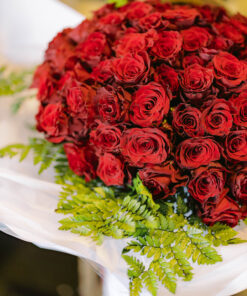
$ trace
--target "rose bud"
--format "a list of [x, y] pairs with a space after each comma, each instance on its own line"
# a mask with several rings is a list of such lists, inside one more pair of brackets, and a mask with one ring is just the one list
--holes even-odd
[[226, 52], [220, 52], [219, 54], [214, 56], [213, 61], [215, 76], [217, 83], [223, 86], [227, 89], [227, 88], [231, 88], [239, 86], [242, 82], [246, 80], [246, 69], [247, 71], [246, 65], [244, 62], [239, 60], [234, 56]]
[[173, 112], [173, 121], [172, 123], [177, 132], [182, 136], [196, 137], [204, 135], [204, 131], [201, 125], [201, 113], [198, 109], [187, 104], [182, 103], [177, 106]]
[[192, 172], [192, 178], [189, 183], [188, 188], [189, 192], [192, 196], [196, 200], [203, 204], [211, 197], [216, 197], [220, 195], [224, 188], [227, 176], [227, 171], [223, 166], [218, 163], [211, 163], [205, 167], [200, 167]]
[[99, 115], [102, 120], [102, 121], [106, 121], [112, 123], [120, 122], [126, 120], [128, 116], [128, 112], [129, 106], [131, 99], [131, 95], [120, 87], [114, 88], [110, 86], [106, 87], [103, 87], [98, 89], [95, 99], [95, 104], [97, 107]]
[[148, 15], [147, 15], [140, 19], [138, 24], [141, 29], [147, 31], [151, 29], [156, 29], [163, 30], [168, 26], [169, 22], [165, 20], [164, 21], [160, 12], [155, 12]]
[[[153, 8], [150, 4], [138, 1], [134, 1], [136, 2], [129, 3], [127, 6], [127, 12], [126, 10], [127, 15], [127, 18], [131, 20], [134, 20], [139, 19], [149, 14], [153, 9]], [[121, 9], [120, 10], [121, 12]]]
[[49, 141], [55, 143], [59, 143], [63, 141], [67, 135], [68, 133], [68, 119], [65, 113], [64, 114], [64, 109], [60, 103], [56, 103], [58, 104], [50, 104], [45, 107], [40, 107], [39, 113], [36, 116], [37, 123], [37, 127], [38, 131], [45, 132], [47, 136]]
[[94, 67], [100, 62], [103, 56], [109, 56], [110, 54], [110, 49], [107, 43], [106, 36], [103, 34], [99, 32], [94, 32], [89, 35], [85, 41], [79, 44], [78, 45], [76, 50], [79, 58], [93, 68]]
[[198, 64], [192, 64], [192, 65], [186, 68], [181, 74], [181, 79], [180, 83], [183, 90], [183, 92], [186, 97], [188, 101], [196, 105], [200, 105], [206, 100], [208, 95], [212, 92], [211, 88], [214, 78], [213, 72], [211, 69], [205, 68]]
[[245, 167], [235, 173], [234, 173], [231, 179], [231, 188], [233, 196], [240, 202], [243, 203], [247, 204], [247, 168]]
[[247, 128], [247, 90], [246, 90], [242, 92], [241, 92], [239, 96], [230, 98], [230, 101], [236, 110], [235, 114], [233, 114], [233, 120], [236, 125], [241, 126]]
[[137, 53], [129, 53], [124, 56], [123, 57], [114, 59], [112, 65], [112, 69], [116, 82], [127, 85], [130, 84], [135, 84], [142, 81], [146, 79], [149, 73], [150, 67], [150, 60], [148, 54], [145, 52], [141, 52]]
[[144, 127], [148, 127], [154, 125], [160, 125], [162, 122], [164, 117], [169, 111], [170, 101], [168, 96], [164, 88], [160, 84], [153, 82], [151, 82], [148, 84], [140, 87], [134, 94], [132, 103], [130, 107], [130, 120], [135, 124]]
[[180, 171], [174, 167], [174, 164], [170, 162], [166, 162], [161, 166], [155, 165], [157, 166], [147, 166], [139, 171], [140, 178], [145, 186], [151, 191], [152, 195], [156, 198], [165, 198], [176, 193], [177, 188], [182, 186], [186, 186], [188, 180], [188, 176], [182, 176]]
[[211, 135], [218, 136], [223, 136], [228, 135], [232, 127], [233, 121], [232, 114], [234, 111], [230, 103], [227, 101], [223, 99], [215, 99], [208, 108], [204, 109], [203, 113], [202, 114], [202, 124], [206, 132]]
[[176, 160], [178, 164], [181, 168], [188, 169], [193, 169], [197, 168], [201, 166], [208, 165], [210, 162], [219, 160], [221, 156], [221, 148], [218, 143], [213, 140], [209, 138], [198, 137], [198, 138], [187, 139], [180, 143], [177, 149], [176, 154]]
[[217, 202], [209, 202], [204, 204], [201, 210], [199, 210], [198, 214], [202, 219], [203, 222], [208, 225], [211, 226], [218, 222], [227, 224], [232, 227], [235, 227], [238, 223], [242, 216], [241, 210], [240, 209], [237, 203], [229, 197], [225, 195], [224, 196], [225, 192], [223, 191], [222, 195], [215, 201]]
[[247, 130], [237, 130], [239, 131], [234, 131], [229, 134], [226, 138], [225, 143], [225, 148], [226, 154], [230, 160], [243, 161], [247, 161]]
[[123, 185], [125, 176], [124, 173], [124, 166], [122, 162], [116, 157], [113, 154], [109, 153], [105, 153], [105, 154], [99, 157], [99, 162], [97, 170], [97, 174], [100, 179], [108, 186], [121, 185]]
[[182, 37], [179, 32], [175, 31], [163, 31], [163, 32], [159, 34], [159, 37], [157, 41], [155, 41], [154, 45], [151, 50], [151, 54], [158, 58], [163, 60], [172, 62], [178, 55], [181, 50], [182, 46]]
[[163, 14], [164, 18], [168, 20], [173, 24], [179, 28], [182, 28], [191, 26], [195, 23], [196, 17], [197, 19], [200, 15], [199, 11], [197, 9], [186, 7], [188, 6], [180, 6], [170, 9], [166, 9]]
[[183, 39], [183, 46], [184, 50], [189, 51], [194, 51], [198, 50], [203, 47], [207, 47], [207, 46], [211, 40], [212, 37], [206, 29], [201, 27], [196, 27], [197, 26], [181, 31], [181, 32]]
[[147, 164], [157, 164], [161, 165], [166, 160], [169, 155], [170, 151], [170, 144], [167, 135], [160, 130], [156, 128], [131, 128], [124, 132], [123, 138], [121, 140], [121, 151], [126, 160], [129, 164], [133, 166], [142, 167]]
[[241, 32], [232, 25], [233, 24], [227, 23], [222, 22], [220, 23], [215, 23], [213, 26], [219, 34], [231, 40], [236, 44], [240, 45], [244, 43], [245, 39], [245, 38]]
[[66, 143], [65, 145], [64, 143], [64, 148], [69, 164], [69, 166], [74, 173], [80, 176], [84, 176], [87, 182], [93, 179], [95, 179], [96, 175], [95, 168], [96, 170], [97, 164], [97, 159], [94, 152], [91, 147], [85, 146], [81, 147], [77, 146], [74, 144], [70, 143]]
[[109, 152], [118, 153], [120, 148], [120, 142], [122, 134], [122, 128], [120, 127], [111, 125], [107, 123], [103, 123], [99, 121], [97, 121], [97, 127], [93, 130], [91, 131], [90, 136], [90, 142], [95, 148], [97, 150], [101, 152]]
[[110, 81], [113, 77], [112, 68], [111, 70], [112, 62], [111, 60], [103, 60], [105, 61], [101, 61], [93, 70], [91, 74], [91, 78], [101, 83], [105, 83]]
[[157, 68], [156, 67], [156, 71], [154, 74], [154, 79], [155, 81], [160, 83], [165, 88], [169, 88], [173, 95], [174, 96], [176, 95], [179, 88], [178, 73], [172, 68], [165, 64], [162, 64], [162, 65]]

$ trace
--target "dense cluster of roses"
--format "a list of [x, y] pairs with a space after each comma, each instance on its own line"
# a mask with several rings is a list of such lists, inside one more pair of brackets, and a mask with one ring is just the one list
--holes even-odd
[[86, 20], [74, 29], [66, 29], [55, 37], [46, 51], [44, 63], [37, 69], [32, 85], [39, 88], [40, 111], [37, 115], [37, 129], [45, 133], [48, 140], [54, 143], [63, 143], [71, 169], [77, 174], [89, 180], [99, 177], [107, 186], [127, 184], [138, 173], [143, 182], [150, 190], [155, 198], [165, 198], [175, 193], [178, 187], [186, 185], [191, 196], [198, 202], [198, 215], [209, 225], [219, 221], [234, 226], [247, 215], [247, 18], [240, 15], [230, 17], [222, 7], [184, 5], [174, 5], [153, 0], [144, 2], [134, 1], [118, 9], [109, 4], [96, 12], [92, 20]]

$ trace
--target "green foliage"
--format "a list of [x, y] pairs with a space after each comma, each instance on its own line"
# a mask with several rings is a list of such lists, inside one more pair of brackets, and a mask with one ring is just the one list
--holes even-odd
[[111, 4], [115, 4], [115, 8], [116, 6], [118, 8], [123, 6], [127, 4], [128, 2], [128, 0], [108, 0], [108, 3]]
[[40, 164], [40, 173], [53, 164], [56, 172], [56, 182], [63, 185], [58, 204], [57, 212], [68, 216], [60, 221], [61, 225], [60, 229], [84, 236], [91, 236], [98, 244], [102, 243], [105, 236], [112, 237], [117, 239], [128, 238], [133, 238], [122, 251], [122, 256], [129, 267], [128, 272], [130, 283], [130, 295], [139, 296], [144, 287], [154, 296], [157, 295], [159, 281], [174, 294], [176, 290], [176, 283], [179, 278], [189, 282], [193, 276], [191, 261], [201, 264], [214, 264], [223, 260], [214, 247], [221, 245], [234, 244], [244, 242], [236, 237], [237, 232], [228, 226], [217, 223], [212, 227], [207, 227], [198, 219], [194, 219], [189, 212], [188, 197], [186, 192], [181, 189], [171, 200], [154, 202], [151, 194], [143, 184], [138, 176], [133, 181], [133, 187], [106, 187], [99, 179], [86, 183], [84, 179], [76, 175], [69, 169], [62, 145], [53, 144], [41, 139], [32, 139], [28, 145], [11, 145], [0, 150], [0, 157], [7, 156], [12, 157], [19, 154], [21, 161], [32, 151], [34, 158], [34, 164]]
[[244, 221], [244, 222], [247, 226], [247, 217]]

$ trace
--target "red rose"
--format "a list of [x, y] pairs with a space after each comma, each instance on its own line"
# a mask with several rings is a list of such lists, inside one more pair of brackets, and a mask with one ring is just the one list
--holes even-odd
[[82, 65], [80, 59], [76, 56], [71, 56], [66, 62], [65, 66], [65, 70], [67, 71], [65, 75], [68, 73], [71, 73], [75, 79], [81, 82], [85, 82], [89, 80], [90, 78], [90, 74], [86, 68], [85, 69], [85, 65]]
[[100, 156], [97, 170], [97, 174], [100, 179], [108, 186], [123, 185], [124, 181], [124, 166], [122, 162], [116, 157], [112, 154], [108, 153], [103, 154], [105, 155]]
[[231, 40], [235, 43], [240, 45], [244, 43], [245, 39], [245, 38], [239, 29], [236, 29], [231, 23], [227, 23], [221, 22], [223, 23], [215, 23], [214, 26], [220, 35], [222, 35], [227, 38]]
[[145, 16], [150, 13], [153, 9], [153, 7], [149, 4], [143, 2], [135, 1], [126, 6], [127, 8], [127, 18], [131, 20], [134, 20], [139, 19]]
[[247, 91], [242, 91], [239, 96], [230, 98], [230, 101], [236, 110], [235, 114], [233, 114], [233, 120], [236, 125], [241, 126], [247, 128]]
[[232, 132], [226, 137], [225, 146], [226, 153], [229, 158], [233, 160], [242, 161], [247, 161], [247, 130], [237, 130], [239, 131], [234, 131]]
[[154, 80], [158, 82], [166, 88], [168, 87], [169, 89], [172, 93], [174, 96], [177, 92], [179, 87], [178, 74], [174, 69], [165, 64], [163, 64], [157, 68], [156, 67], [156, 71], [154, 75]]
[[184, 140], [178, 147], [176, 153], [176, 160], [181, 168], [189, 169], [193, 169], [197, 168], [201, 166], [208, 165], [210, 162], [219, 160], [221, 156], [221, 149], [218, 143], [210, 138], [199, 138], [195, 138]]
[[246, 35], [247, 33], [247, 18], [239, 13], [236, 14], [236, 15], [231, 18], [230, 22], [235, 28], [239, 30], [244, 34]]
[[211, 197], [218, 197], [223, 190], [226, 182], [227, 174], [226, 169], [218, 163], [211, 163], [206, 167], [201, 167], [194, 170], [192, 174], [193, 176], [189, 183], [188, 188], [189, 192], [192, 196], [196, 200], [203, 204]]
[[202, 123], [205, 130], [208, 134], [216, 136], [223, 136], [228, 135], [232, 127], [233, 121], [232, 114], [234, 111], [230, 103], [227, 101], [223, 99], [215, 99], [208, 108], [205, 109], [202, 114]]
[[189, 51], [195, 51], [203, 47], [207, 47], [211, 39], [211, 36], [205, 28], [195, 26], [188, 29], [184, 30], [181, 32], [183, 39], [183, 46], [184, 50]]
[[175, 8], [171, 9], [167, 9], [163, 14], [164, 18], [170, 21], [171, 23], [180, 28], [187, 27], [188, 27], [194, 24], [197, 17], [201, 16], [200, 15], [199, 11], [197, 9], [191, 8], [184, 6], [175, 6]]
[[184, 93], [188, 100], [190, 102], [196, 105], [201, 105], [203, 102], [212, 91], [211, 88], [213, 81], [214, 77], [213, 72], [211, 69], [205, 68], [198, 64], [192, 64], [192, 65], [186, 68], [181, 74], [181, 79], [180, 83]]
[[246, 64], [234, 56], [226, 52], [220, 52], [219, 54], [214, 56], [213, 61], [215, 76], [219, 84], [225, 86], [226, 88], [230, 88], [238, 86], [244, 81], [246, 80]]
[[133, 166], [142, 167], [147, 164], [157, 164], [161, 165], [167, 158], [170, 152], [170, 144], [167, 135], [160, 130], [156, 128], [130, 128], [125, 132], [121, 141], [121, 151], [126, 160]]
[[247, 169], [246, 167], [238, 171], [232, 176], [231, 181], [231, 188], [233, 196], [240, 202], [243, 203], [247, 204]]
[[175, 31], [163, 31], [163, 32], [159, 34], [159, 38], [155, 41], [154, 45], [151, 50], [151, 54], [152, 54], [158, 58], [167, 61], [173, 61], [177, 56], [181, 50], [182, 46], [182, 37], [179, 32]]
[[97, 165], [97, 160], [94, 153], [91, 148], [86, 146], [82, 147], [77, 146], [74, 144], [70, 143], [66, 143], [65, 145], [64, 143], [64, 148], [67, 158], [68, 158], [69, 166], [74, 173], [80, 176], [84, 176], [86, 181], [90, 181], [96, 177], [96, 174], [95, 169]]
[[71, 117], [69, 121], [69, 125], [68, 129], [69, 129], [68, 135], [66, 138], [67, 141], [72, 141], [77, 144], [81, 145], [85, 140], [88, 135], [88, 133], [90, 128], [90, 124], [93, 123], [86, 118], [75, 117]]
[[122, 128], [105, 123], [99, 122], [98, 120], [97, 124], [98, 124], [96, 128], [90, 132], [90, 142], [92, 143], [96, 150], [98, 150], [101, 152], [110, 152], [117, 153], [119, 152], [120, 144], [120, 140], [122, 136]]
[[71, 30], [68, 34], [68, 37], [76, 43], [78, 43], [77, 44], [85, 41], [85, 40], [88, 36], [94, 30], [94, 26], [93, 22], [86, 19], [80, 24], [76, 27]]
[[186, 185], [188, 180], [188, 176], [182, 176], [180, 171], [174, 167], [174, 164], [170, 162], [166, 162], [161, 166], [155, 165], [157, 166], [147, 166], [139, 171], [140, 178], [145, 186], [150, 190], [154, 197], [159, 198], [165, 198], [176, 193], [177, 188]]
[[103, 55], [107, 56], [110, 54], [110, 50], [108, 44], [107, 45], [107, 40], [105, 35], [99, 32], [94, 32], [89, 35], [85, 41], [77, 45], [77, 53], [80, 58], [85, 62], [92, 67], [95, 67], [101, 60]]
[[213, 49], [217, 50], [228, 51], [233, 45], [234, 44], [232, 40], [225, 38], [222, 36], [215, 36], [214, 40], [212, 42], [210, 47]]
[[36, 128], [40, 131], [44, 131], [47, 135], [49, 141], [56, 143], [62, 142], [67, 135], [68, 133], [68, 119], [60, 102], [56, 104], [50, 104], [45, 107], [40, 107], [39, 113], [38, 113], [36, 117], [38, 123]]
[[114, 37], [120, 29], [122, 24], [124, 20], [124, 15], [120, 13], [116, 12], [112, 12], [103, 17], [99, 19], [99, 22], [96, 22], [96, 29], [112, 37]]
[[173, 112], [173, 121], [172, 123], [178, 133], [182, 136], [196, 137], [204, 135], [204, 131], [201, 125], [201, 113], [198, 109], [187, 104], [182, 103], [177, 106]]
[[104, 121], [106, 121], [112, 123], [123, 121], [128, 118], [128, 111], [131, 98], [130, 94], [122, 89], [121, 87], [115, 88], [115, 89], [110, 86], [107, 87], [103, 87], [98, 89], [97, 94], [95, 98], [95, 103], [97, 107], [100, 118]]
[[215, 202], [209, 202], [205, 204], [201, 210], [199, 210], [198, 214], [202, 219], [202, 221], [206, 224], [211, 226], [218, 222], [224, 223], [227, 224], [232, 227], [235, 227], [238, 223], [242, 216], [241, 210], [240, 209], [237, 203], [229, 197], [222, 194], [223, 195]]
[[203, 59], [202, 59], [198, 56], [194, 54], [190, 54], [186, 56], [185, 56], [183, 60], [183, 67], [184, 69], [190, 66], [191, 65], [196, 64], [200, 64], [198, 65], [204, 66], [204, 62]]
[[128, 84], [135, 84], [143, 80], [148, 76], [150, 68], [150, 60], [148, 54], [145, 52], [141, 52], [137, 53], [132, 53], [134, 54], [129, 53], [122, 57], [123, 58], [118, 58], [113, 60], [113, 68], [112, 68], [115, 78], [115, 80], [119, 83], [127, 85]]
[[91, 74], [92, 79], [93, 79], [101, 83], [105, 83], [112, 79], [113, 77], [112, 68], [111, 70], [112, 65], [112, 61], [110, 60], [103, 60], [105, 61], [101, 61], [93, 70]]
[[164, 88], [160, 84], [153, 82], [151, 82], [148, 84], [140, 87], [136, 93], [134, 94], [132, 103], [130, 107], [130, 120], [135, 124], [144, 127], [155, 125], [160, 125], [162, 122], [164, 117], [169, 111], [170, 101], [168, 96]]
[[161, 29], [163, 30], [168, 26], [169, 22], [165, 20], [163, 20], [161, 13], [157, 12], [155, 12], [148, 15], [147, 15], [140, 19], [138, 25], [139, 23], [140, 28], [141, 28], [146, 31], [150, 29]]

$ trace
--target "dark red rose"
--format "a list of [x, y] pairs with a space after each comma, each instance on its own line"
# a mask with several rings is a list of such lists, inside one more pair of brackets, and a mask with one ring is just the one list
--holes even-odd
[[197, 168], [201, 166], [208, 165], [210, 162], [219, 160], [221, 156], [221, 149], [218, 143], [213, 140], [214, 139], [208, 138], [199, 137], [185, 140], [178, 146], [176, 153], [176, 160], [180, 167], [186, 169], [193, 169]]
[[59, 103], [55, 104], [50, 104], [45, 107], [40, 107], [39, 113], [37, 114], [36, 118], [38, 123], [37, 125], [37, 129], [46, 133], [49, 141], [56, 143], [62, 142], [65, 138], [65, 137], [68, 133], [68, 119], [65, 113], [64, 114], [64, 109], [62, 105]]
[[247, 130], [237, 130], [239, 131], [234, 131], [229, 134], [226, 138], [225, 145], [225, 150], [228, 157], [233, 160], [240, 161], [247, 161]]
[[211, 135], [218, 136], [223, 136], [228, 135], [232, 127], [233, 121], [232, 115], [234, 111], [230, 103], [227, 101], [223, 99], [214, 99], [210, 106], [205, 109], [204, 110], [202, 114], [202, 124], [206, 132]]
[[97, 151], [103, 152], [107, 152], [118, 153], [120, 148], [120, 142], [122, 135], [122, 133], [123, 129], [117, 126], [114, 126], [107, 123], [103, 123], [98, 121], [97, 124], [98, 124], [96, 128], [90, 132], [90, 141]]
[[[201, 48], [199, 51], [199, 56], [204, 62], [205, 63], [209, 63], [215, 56], [216, 55], [220, 52], [219, 51], [213, 48]], [[210, 69], [212, 67], [210, 63], [209, 65]]]
[[221, 22], [223, 23], [215, 23], [214, 26], [220, 35], [222, 35], [227, 38], [231, 40], [235, 43], [240, 45], [244, 43], [245, 39], [245, 38], [239, 29], [236, 29], [231, 23], [227, 23]]
[[151, 82], [148, 84], [140, 87], [136, 93], [134, 94], [132, 103], [130, 107], [130, 120], [135, 124], [144, 127], [155, 125], [159, 125], [162, 123], [164, 116], [168, 114], [169, 110], [170, 102], [169, 98], [164, 88], [160, 84], [153, 82]]
[[204, 131], [201, 125], [201, 113], [198, 109], [187, 104], [182, 103], [177, 106], [173, 112], [173, 121], [172, 123], [178, 133], [182, 136], [196, 137], [204, 135]]
[[245, 35], [247, 34], [247, 18], [239, 13], [236, 14], [236, 15], [231, 18], [230, 22], [235, 28], [239, 30]]
[[204, 63], [203, 59], [202, 59], [198, 56], [194, 54], [188, 54], [190, 55], [185, 56], [183, 60], [183, 67], [184, 69], [194, 64], [200, 64], [198, 65], [204, 66], [205, 63]]
[[150, 190], [154, 197], [159, 198], [165, 198], [176, 193], [177, 188], [186, 185], [188, 180], [188, 176], [182, 176], [179, 169], [175, 168], [173, 163], [169, 162], [165, 162], [162, 166], [155, 165], [157, 166], [147, 166], [139, 171], [140, 178], [145, 186]]
[[188, 101], [196, 105], [200, 105], [202, 104], [204, 100], [206, 100], [208, 95], [212, 93], [211, 87], [214, 79], [213, 70], [200, 66], [202, 65], [196, 64], [192, 64], [192, 65], [186, 68], [181, 74], [181, 79], [180, 83], [183, 90], [184, 95], [186, 96]]
[[97, 170], [97, 174], [100, 179], [108, 186], [123, 185], [125, 176], [124, 173], [124, 166], [122, 162], [117, 157], [110, 153], [105, 153], [105, 154], [99, 157], [99, 162]]
[[213, 61], [215, 76], [219, 84], [224, 86], [227, 88], [231, 88], [239, 86], [242, 82], [246, 80], [246, 64], [234, 56], [226, 52], [220, 52], [219, 54], [214, 56]]
[[92, 119], [90, 120], [89, 118], [71, 117], [69, 121], [69, 125], [68, 129], [69, 129], [68, 135], [66, 138], [67, 141], [72, 141], [77, 144], [81, 145], [85, 140], [88, 135], [88, 134], [90, 127], [91, 122], [92, 124]]
[[236, 110], [235, 114], [233, 114], [233, 120], [236, 125], [241, 126], [247, 128], [247, 90], [246, 90], [242, 92], [241, 92], [239, 96], [230, 98], [230, 101]]
[[110, 86], [106, 87], [103, 87], [98, 89], [97, 94], [95, 98], [95, 103], [97, 107], [100, 118], [104, 121], [111, 122], [109, 123], [114, 123], [127, 120], [128, 118], [128, 113], [131, 96], [128, 92], [124, 91], [121, 87], [115, 88], [114, 88]]
[[41, 83], [49, 77], [50, 77], [50, 67], [48, 63], [47, 62], [43, 62], [42, 64], [37, 67], [34, 73], [32, 82], [31, 87], [32, 88], [39, 88]]
[[245, 167], [235, 173], [233, 175], [231, 179], [231, 188], [233, 196], [240, 202], [243, 203], [247, 204], [247, 168]]
[[158, 58], [167, 61], [173, 61], [178, 55], [181, 50], [182, 46], [182, 37], [179, 32], [175, 31], [162, 31], [164, 32], [160, 33], [158, 38], [151, 50], [151, 54], [152, 54]]
[[157, 164], [161, 165], [165, 161], [169, 155], [170, 151], [170, 144], [167, 135], [160, 130], [156, 128], [131, 128], [126, 131], [123, 136], [121, 140], [121, 151], [126, 160], [133, 166], [142, 167], [148, 164]]
[[188, 188], [189, 192], [192, 196], [192, 197], [204, 205], [210, 197], [218, 197], [223, 190], [226, 182], [227, 175], [227, 171], [223, 166], [218, 163], [211, 163], [205, 167], [200, 167], [193, 171], [192, 178], [189, 183]]
[[153, 9], [153, 8], [150, 4], [142, 2], [136, 1], [135, 1], [131, 3], [127, 6], [127, 18], [131, 20], [134, 20], [139, 19], [145, 16], [150, 13]]
[[145, 52], [140, 52], [138, 53], [129, 53], [127, 54], [121, 58], [117, 58], [113, 60], [113, 65], [112, 69], [115, 77], [116, 82], [127, 85], [128, 84], [135, 84], [143, 80], [148, 76], [150, 68], [150, 60], [148, 54]]
[[91, 74], [92, 79], [93, 79], [101, 83], [106, 83], [113, 78], [112, 67], [112, 61], [110, 60], [103, 60], [105, 61], [101, 61], [93, 70]]
[[202, 219], [202, 221], [206, 224], [211, 226], [218, 222], [224, 223], [227, 224], [232, 227], [235, 227], [238, 223], [242, 216], [241, 210], [240, 209], [237, 203], [229, 197], [225, 195], [224, 194], [223, 196], [224, 192], [221, 197], [216, 200], [218, 201], [214, 202], [209, 202], [205, 204], [201, 210], [199, 210], [198, 214]]
[[80, 176], [84, 176], [86, 181], [89, 181], [96, 178], [96, 173], [95, 169], [97, 166], [97, 159], [92, 148], [91, 148], [87, 146], [81, 147], [77, 146], [74, 144], [70, 143], [66, 143], [65, 145], [64, 143], [64, 148], [66, 155], [68, 159], [70, 169], [76, 174]]
[[139, 23], [140, 28], [146, 31], [150, 29], [164, 29], [168, 26], [169, 22], [165, 20], [164, 21], [160, 12], [155, 12], [148, 15], [147, 15], [140, 19], [138, 25]]
[[122, 24], [124, 20], [124, 14], [122, 14], [118, 12], [112, 12], [99, 19], [99, 22], [96, 22], [96, 30], [98, 30], [112, 37], [114, 37], [120, 29]]
[[93, 22], [86, 19], [83, 22], [73, 29], [68, 33], [68, 37], [76, 43], [80, 43], [85, 41], [89, 34], [93, 32], [95, 26], [94, 26]]
[[174, 69], [165, 64], [163, 64], [157, 68], [156, 67], [156, 71], [154, 75], [154, 80], [158, 82], [166, 88], [168, 87], [169, 89], [172, 93], [174, 96], [177, 92], [179, 87], [178, 74]]
[[167, 9], [163, 14], [164, 18], [170, 21], [171, 23], [180, 28], [192, 26], [195, 22], [196, 18], [200, 16], [200, 14], [198, 10], [193, 8], [190, 8], [186, 6], [178, 6], [172, 9]]
[[214, 40], [212, 42], [210, 47], [213, 49], [218, 50], [224, 51], [228, 51], [233, 45], [234, 44], [232, 40], [225, 38], [224, 37], [220, 35], [221, 36], [215, 36]]
[[197, 26], [184, 30], [181, 32], [183, 39], [183, 46], [184, 50], [189, 51], [195, 51], [203, 47], [207, 47], [207, 46], [211, 40], [211, 36], [212, 37], [206, 29], [201, 27], [195, 27]]
[[107, 56], [110, 54], [110, 50], [108, 44], [107, 45], [107, 40], [105, 35], [99, 32], [94, 32], [89, 35], [85, 41], [79, 44], [78, 45], [76, 50], [79, 58], [83, 60], [85, 62], [92, 67], [95, 67], [101, 60], [103, 55]]

